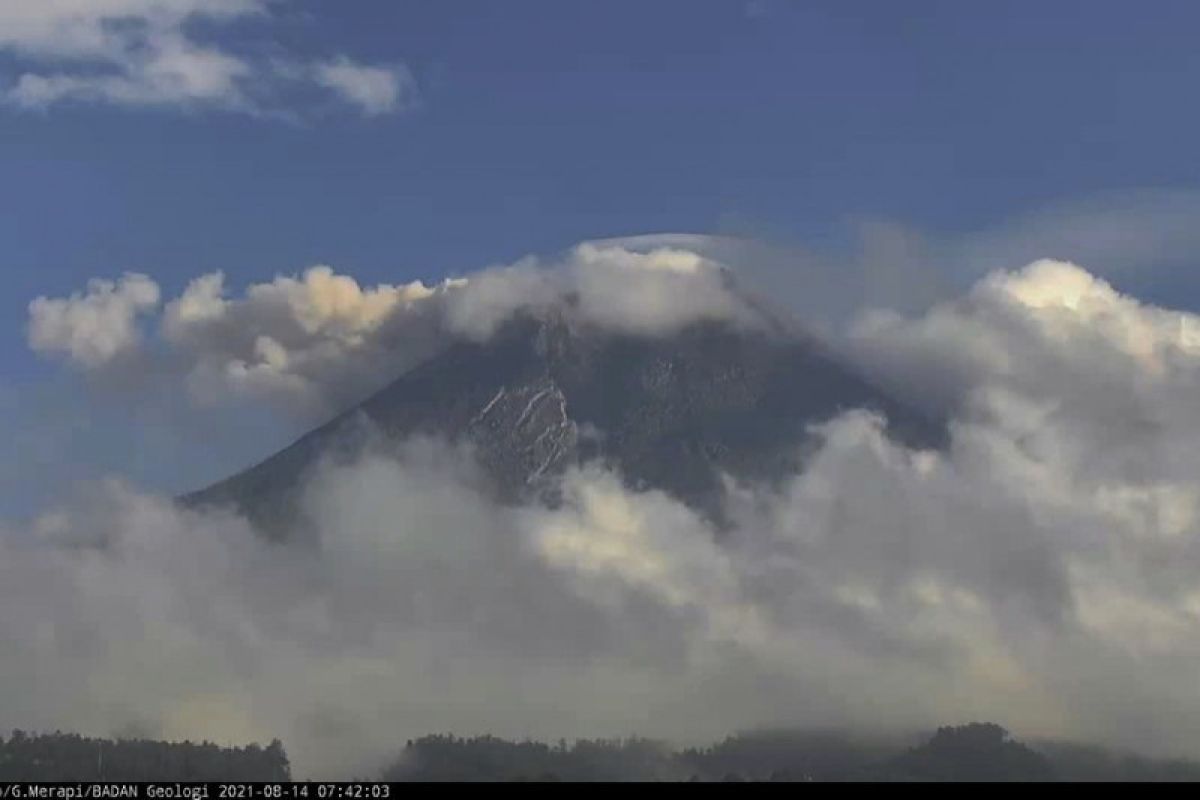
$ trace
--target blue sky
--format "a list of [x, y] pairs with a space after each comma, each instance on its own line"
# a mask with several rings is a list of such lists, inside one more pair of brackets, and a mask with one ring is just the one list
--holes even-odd
[[[68, 295], [94, 277], [115, 277], [128, 270], [150, 273], [172, 297], [194, 276], [220, 268], [234, 288], [326, 262], [366, 283], [437, 278], [598, 237], [669, 231], [739, 234], [812, 247], [845, 248], [859, 219], [888, 220], [937, 239], [953, 241], [1037, 222], [1041, 210], [1109, 196], [1123, 214], [1137, 197], [1167, 198], [1170, 247], [1190, 224], [1200, 115], [1193, 100], [1200, 58], [1193, 39], [1200, 10], [1192, 3], [1040, 2], [803, 2], [725, 0], [438, 2], [363, 1], [351, 3], [276, 2], [253, 15], [214, 19], [187, 16], [178, 27], [189, 43], [257, 64], [285, 63], [298, 72], [339, 58], [412, 76], [411, 93], [388, 109], [361, 107], [272, 72], [267, 110], [207, 99], [118, 102], [96, 96], [0, 105], [0, 232], [7, 289], [0, 301], [0, 369], [13, 396], [43, 392], [55, 369], [35, 359], [25, 342], [26, 306], [35, 295]], [[11, 93], [23, 74], [111, 69], [0, 32], [0, 87]], [[1200, 305], [1200, 293], [1174, 270], [1141, 287], [1188, 308]], [[126, 7], [155, 0], [77, 0], [78, 6]]]

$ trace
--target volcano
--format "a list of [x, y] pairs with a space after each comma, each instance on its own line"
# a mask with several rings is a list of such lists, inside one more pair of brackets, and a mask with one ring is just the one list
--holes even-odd
[[493, 491], [504, 500], [518, 502], [552, 490], [554, 478], [570, 466], [598, 459], [620, 473], [632, 490], [660, 489], [711, 517], [719, 518], [724, 474], [747, 481], [773, 481], [801, 469], [812, 426], [853, 408], [868, 409], [884, 416], [891, 436], [914, 446], [936, 446], [945, 434], [941, 425], [885, 392], [810, 335], [717, 322], [698, 322], [669, 335], [630, 335], [578, 324], [561, 315], [524, 313], [509, 320], [485, 341], [458, 340], [362, 402], [261, 463], [181, 500], [186, 506], [231, 506], [276, 535], [284, 535], [306, 477], [323, 459], [352, 459], [374, 435], [393, 442], [423, 434], [471, 446]]

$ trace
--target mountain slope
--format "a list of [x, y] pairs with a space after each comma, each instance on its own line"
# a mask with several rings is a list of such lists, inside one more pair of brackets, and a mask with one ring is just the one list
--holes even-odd
[[572, 464], [599, 457], [620, 471], [630, 486], [659, 488], [711, 515], [719, 513], [721, 471], [752, 480], [777, 478], [799, 468], [800, 443], [808, 427], [849, 408], [868, 407], [886, 415], [893, 435], [916, 444], [936, 444], [942, 435], [937, 425], [885, 394], [809, 339], [737, 328], [721, 323], [699, 323], [665, 338], [621, 335], [575, 326], [559, 318], [522, 316], [509, 321], [485, 343], [459, 341], [362, 403], [262, 463], [182, 500], [188, 506], [229, 504], [277, 530], [307, 472], [323, 457], [351, 456], [362, 447], [368, 426], [396, 440], [418, 433], [470, 442], [500, 498], [517, 500], [547, 485], [547, 479]]

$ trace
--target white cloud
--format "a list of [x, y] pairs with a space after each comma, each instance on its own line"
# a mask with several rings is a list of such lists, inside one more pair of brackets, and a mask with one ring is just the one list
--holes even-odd
[[416, 95], [415, 82], [406, 68], [359, 65], [346, 58], [314, 62], [310, 68], [295, 55], [269, 62], [193, 35], [192, 22], [203, 21], [219, 27], [240, 19], [271, 20], [273, 2], [266, 0], [12, 0], [0, 6], [0, 51], [9, 50], [20, 66], [5, 95], [8, 102], [24, 109], [43, 109], [65, 101], [99, 102], [120, 105], [220, 109], [258, 115], [290, 115], [280, 96], [303, 84], [329, 89], [370, 115], [403, 109]]
[[360, 107], [364, 114], [373, 115], [385, 114], [408, 107], [416, 101], [417, 92], [415, 80], [408, 68], [402, 65], [391, 67], [370, 66], [359, 64], [345, 57], [315, 65], [315, 79], [317, 83], [338, 93], [348, 101]]
[[137, 318], [158, 308], [160, 296], [159, 286], [145, 275], [127, 274], [117, 282], [96, 279], [90, 281], [86, 293], [76, 293], [67, 298], [39, 297], [30, 303], [28, 337], [31, 348], [37, 352], [47, 354], [61, 353], [87, 368], [100, 367], [117, 357], [135, 350], [140, 340]]
[[117, 52], [127, 44], [119, 26], [173, 28], [192, 15], [210, 18], [218, 21], [263, 12], [268, 4], [263, 0], [8, 0], [0, 11], [0, 39], [8, 47], [33, 55], [64, 58], [83, 57], [103, 58]]
[[734, 292], [728, 274], [722, 265], [687, 249], [662, 247], [639, 253], [618, 246], [586, 243], [574, 249], [570, 265], [583, 316], [597, 324], [636, 333], [653, 334], [677, 329], [691, 322], [704, 319], [725, 320], [753, 324], [756, 315], [743, 297]]
[[335, 273], [331, 268], [317, 265], [298, 277], [281, 276], [269, 283], [251, 285], [240, 298], [226, 299], [223, 274], [215, 273], [194, 280], [180, 297], [167, 304], [162, 320], [162, 333], [197, 400], [211, 404], [247, 396], [277, 403], [308, 419], [317, 419], [341, 408], [433, 352], [440, 342], [436, 304], [448, 285], [430, 288], [419, 282], [363, 288], [351, 277]]
[[[684, 249], [661, 247], [641, 253], [602, 243], [582, 245], [545, 265], [532, 258], [428, 286], [420, 282], [364, 288], [357, 281], [326, 266], [311, 267], [298, 277], [279, 276], [269, 283], [251, 284], [240, 297], [226, 297], [224, 276], [218, 272], [194, 279], [180, 296], [168, 302], [161, 317], [159, 342], [169, 361], [155, 364], [183, 378], [195, 400], [209, 404], [249, 398], [269, 401], [312, 423], [358, 401], [458, 337], [485, 340], [506, 320], [522, 309], [542, 313], [552, 308], [574, 323], [641, 335], [668, 333], [697, 320], [714, 319], [754, 326], [762, 318], [733, 287], [724, 266]], [[75, 359], [83, 368], [101, 369], [108, 359]], [[69, 301], [42, 299], [37, 303], [54, 307]]]
[[866, 312], [856, 323], [850, 337], [859, 359], [900, 387], [957, 404], [969, 401], [968, 392], [979, 392], [982, 375], [1005, 375], [1021, 391], [1041, 400], [1057, 391], [1070, 391], [1070, 399], [1087, 405], [1128, 403], [1127, 411], [1136, 412], [1143, 392], [1163, 389], [1190, 372], [1199, 350], [1197, 336], [1198, 315], [1144, 305], [1077, 266], [1062, 262], [1038, 261], [1016, 273], [995, 272], [982, 280], [963, 298], [936, 305], [916, 323], [890, 312]]
[[[285, 739], [298, 777], [366, 776], [396, 753], [405, 737], [429, 730], [488, 730], [509, 735], [566, 733], [584, 718], [613, 734], [642, 710], [638, 692], [673, 679], [648, 660], [672, 643], [655, 641], [653, 626], [670, 618], [649, 608], [640, 620], [615, 619], [564, 589], [557, 574], [523, 546], [522, 531], [509, 513], [469, 487], [470, 464], [437, 446], [413, 444], [398, 459], [379, 457], [323, 473], [311, 487], [306, 501], [320, 533], [319, 547], [268, 547], [236, 517], [180, 513], [168, 503], [113, 484], [98, 487], [92, 497], [47, 514], [24, 531], [0, 531], [0, 631], [19, 646], [0, 652], [0, 713], [27, 728], [63, 727], [102, 734], [135, 727], [157, 736], [228, 741]], [[37, 674], [32, 691], [13, 691]]]
[[193, 105], [210, 104], [231, 109], [251, 110], [252, 104], [239, 87], [240, 81], [252, 73], [251, 67], [243, 61], [215, 50], [195, 47], [183, 40], [168, 36], [157, 42], [151, 55], [130, 61], [119, 74], [22, 74], [8, 96], [17, 105], [28, 108], [44, 108], [65, 100], [103, 101], [121, 105]]
[[630, 248], [618, 241], [584, 242], [548, 264], [529, 257], [509, 266], [489, 268], [469, 275], [449, 300], [447, 312], [450, 329], [472, 338], [485, 339], [517, 309], [540, 311], [553, 307], [583, 323], [623, 333], [654, 335], [669, 333], [700, 320], [723, 320], [752, 326], [763, 320], [733, 284], [725, 266], [685, 246], [654, 246], [643, 249]]

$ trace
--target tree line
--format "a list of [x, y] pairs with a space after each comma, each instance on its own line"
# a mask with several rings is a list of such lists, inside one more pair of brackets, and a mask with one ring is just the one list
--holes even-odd
[[290, 765], [282, 744], [276, 739], [265, 747], [255, 744], [239, 747], [222, 747], [210, 742], [167, 742], [144, 739], [116, 739], [84, 737], [74, 733], [30, 734], [16, 729], [8, 739], [0, 738], [0, 781], [287, 781], [291, 779]]
[[[569, 742], [512, 741], [492, 736], [431, 735], [408, 741], [393, 763], [375, 778], [392, 781], [789, 781], [1200, 781], [1200, 763], [1184, 760], [1159, 760], [1113, 752], [1099, 747], [1049, 742], [1028, 744], [1016, 740], [1002, 727], [988, 722], [940, 728], [925, 737], [902, 738], [804, 730], [757, 731], [738, 734], [706, 747], [679, 749], [646, 738], [586, 739]], [[166, 742], [136, 738], [90, 738], [71, 733], [31, 734], [18, 730], [6, 739], [0, 736], [0, 781], [290, 781], [291, 767], [281, 741], [225, 748], [210, 742]]]
[[395, 781], [853, 781], [897, 782], [930, 781], [1012, 782], [1017, 781], [1200, 781], [1200, 763], [1180, 760], [1166, 761], [1114, 753], [1097, 747], [1046, 743], [1030, 745], [1015, 740], [1003, 727], [987, 722], [939, 728], [927, 737], [911, 739], [816, 731], [762, 731], [734, 735], [709, 747], [678, 750], [647, 739], [580, 740], [569, 746], [564, 740], [552, 745], [533, 741], [514, 742], [491, 736], [465, 738], [437, 734], [410, 741], [383, 778]]

